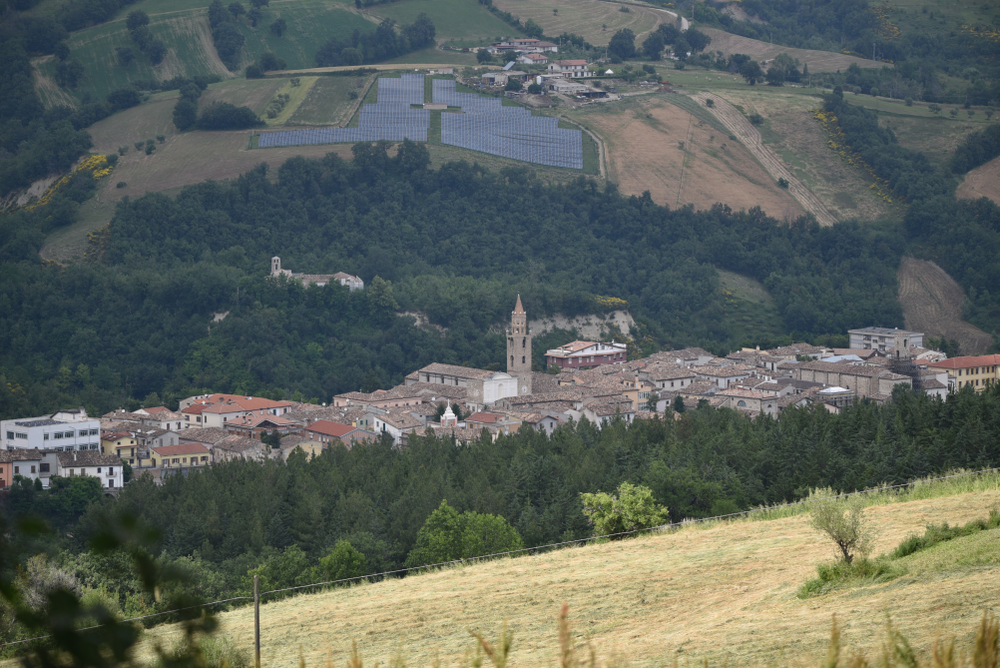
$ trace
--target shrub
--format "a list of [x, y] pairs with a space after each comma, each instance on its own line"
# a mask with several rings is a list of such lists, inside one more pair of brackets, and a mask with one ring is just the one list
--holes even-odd
[[872, 560], [862, 557], [849, 564], [842, 560], [817, 566], [817, 577], [807, 582], [799, 589], [798, 597], [803, 599], [828, 593], [835, 590], [860, 585], [882, 583], [903, 576], [908, 572], [905, 567], [891, 563], [890, 559], [882, 558]]
[[214, 104], [205, 110], [197, 122], [197, 128], [205, 130], [215, 130], [246, 129], [260, 126], [264, 124], [250, 108], [244, 106], [240, 107], [225, 102]]
[[112, 167], [116, 165], [119, 159], [119, 155], [115, 153], [105, 155], [107, 163]]
[[777, 184], [780, 188], [787, 189], [789, 188], [790, 182], [786, 179], [782, 177], [781, 177], [777, 180]]
[[905, 106], [910, 107], [912, 107], [914, 102], [912, 98], [908, 97], [904, 99]]
[[655, 503], [652, 491], [647, 487], [624, 482], [618, 487], [616, 495], [600, 492], [595, 494], [580, 493], [584, 513], [595, 531], [595, 535], [613, 535], [658, 526], [666, 522], [668, 518], [668, 509]]
[[473, 512], [467, 512], [460, 514], [443, 500], [439, 508], [432, 512], [418, 533], [416, 543], [406, 560], [406, 567], [440, 563], [479, 556], [523, 549], [524, 545], [520, 535], [503, 517]]
[[126, 145], [122, 146], [118, 146], [118, 154], [121, 156], [125, 155], [128, 151], [129, 149], [130, 148]]
[[146, 155], [150, 155], [151, 153], [155, 151], [155, 144], [147, 144], [145, 147], [145, 151]]
[[816, 530], [826, 534], [837, 546], [845, 563], [851, 564], [856, 556], [867, 557], [870, 550], [873, 534], [864, 515], [864, 500], [858, 495], [845, 500], [825, 499], [813, 502], [810, 507], [810, 525]]
[[156, 139], [158, 143], [164, 143], [166, 138], [165, 135], [156, 135]]
[[145, 144], [145, 142], [140, 140], [134, 143], [134, 146], [137, 151], [142, 150]]
[[762, 124], [764, 120], [760, 114], [755, 112], [749, 115], [748, 119], [753, 125], [758, 126]]
[[117, 189], [118, 188], [125, 188], [127, 185], [127, 183], [123, 181], [121, 181], [116, 184]]
[[708, 98], [705, 102], [706, 106], [710, 108], [714, 107], [715, 104], [714, 99]]

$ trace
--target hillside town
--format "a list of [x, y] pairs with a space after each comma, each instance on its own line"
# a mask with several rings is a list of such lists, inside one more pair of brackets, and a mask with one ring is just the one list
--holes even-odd
[[[406, 447], [408, 437], [430, 433], [464, 443], [530, 428], [551, 435], [560, 425], [587, 420], [599, 429], [616, 419], [628, 423], [704, 408], [734, 410], [748, 415], [776, 418], [789, 407], [815, 406], [834, 413], [863, 400], [884, 404], [897, 386], [943, 399], [951, 392], [966, 388], [979, 392], [1000, 379], [1000, 355], [952, 358], [923, 346], [923, 333], [877, 327], [849, 330], [849, 349], [827, 348], [801, 343], [768, 350], [745, 348], [721, 358], [699, 348], [664, 351], [629, 361], [625, 342], [571, 341], [545, 352], [546, 371], [531, 369], [532, 341], [527, 314], [518, 295], [507, 332], [506, 372], [435, 363], [409, 373], [401, 385], [372, 392], [348, 392], [335, 395], [328, 405], [218, 393], [193, 396], [181, 401], [177, 411], [161, 406], [112, 411], [96, 419], [79, 407], [40, 417], [11, 419], [0, 423], [0, 488], [9, 488], [17, 475], [48, 487], [52, 477], [94, 476], [111, 494], [123, 486], [126, 464], [134, 477], [148, 473], [156, 481], [234, 459], [261, 461], [270, 458], [286, 460], [295, 451], [311, 457], [338, 443], [348, 448], [386, 437], [394, 447]], [[271, 274], [313, 282], [355, 279], [347, 275], [301, 276], [284, 272], [275, 257]]]

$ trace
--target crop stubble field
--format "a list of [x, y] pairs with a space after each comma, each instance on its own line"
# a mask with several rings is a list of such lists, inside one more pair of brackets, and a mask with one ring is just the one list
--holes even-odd
[[962, 183], [958, 188], [956, 193], [958, 197], [969, 199], [976, 199], [980, 197], [986, 197], [1000, 205], [1000, 157], [995, 159], [969, 172]]
[[673, 207], [690, 203], [698, 209], [707, 209], [719, 201], [737, 210], [758, 206], [776, 218], [795, 218], [803, 213], [801, 206], [775, 183], [744, 147], [719, 130], [668, 101], [665, 93], [631, 98], [612, 105], [591, 106], [570, 114], [571, 118], [580, 120], [600, 134], [605, 141], [609, 174], [623, 193], [639, 195], [647, 189], [655, 202]]
[[[887, 615], [924, 656], [938, 634], [967, 643], [983, 613], [1000, 601], [1000, 565], [995, 544], [972, 560], [921, 577], [916, 563], [913, 575], [890, 582], [799, 601], [797, 587], [814, 575], [815, 564], [834, 558], [834, 545], [809, 528], [807, 515], [768, 521], [733, 523], [461, 567], [291, 599], [262, 606], [262, 661], [266, 667], [299, 666], [300, 654], [307, 667], [338, 663], [349, 655], [353, 641], [366, 664], [387, 663], [400, 654], [409, 665], [456, 664], [472, 646], [468, 628], [495, 639], [506, 620], [515, 637], [511, 666], [557, 665], [556, 616], [562, 604], [567, 603], [577, 642], [590, 638], [600, 658], [620, 656], [633, 666], [665, 665], [677, 658], [695, 665], [705, 658], [718, 665], [770, 665], [792, 661], [805, 666], [825, 655], [832, 616], [836, 614], [846, 651], [877, 652]], [[875, 552], [887, 552], [909, 533], [921, 533], [927, 523], [961, 524], [983, 516], [1000, 501], [996, 490], [874, 507], [867, 510], [878, 530]], [[222, 633], [238, 645], [252, 647], [253, 611], [248, 607], [220, 615]], [[169, 641], [178, 632], [172, 626], [152, 631], [149, 637]]]
[[[841, 53], [796, 48], [770, 44], [762, 41], [729, 33], [718, 29], [697, 27], [713, 40], [706, 51], [711, 52], [721, 50], [726, 56], [737, 53], [750, 55], [757, 60], [771, 60], [781, 53], [786, 53], [793, 58], [798, 59], [800, 63], [808, 65], [809, 71], [815, 73], [840, 71], [846, 70], [852, 63], [864, 68], [870, 68], [874, 65], [873, 61]], [[879, 67], [885, 64], [879, 63]]]
[[959, 341], [961, 355], [976, 355], [984, 353], [992, 343], [992, 336], [963, 320], [961, 306], [965, 296], [961, 286], [942, 269], [932, 262], [905, 256], [898, 271], [899, 292], [897, 297], [903, 308], [905, 326], [911, 330], [924, 332], [928, 337], [953, 339]]

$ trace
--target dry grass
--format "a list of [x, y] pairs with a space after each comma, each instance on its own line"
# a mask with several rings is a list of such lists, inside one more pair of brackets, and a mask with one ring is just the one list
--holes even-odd
[[792, 90], [743, 86], [738, 88], [719, 91], [715, 94], [740, 108], [747, 114], [758, 113], [766, 120], [761, 129], [765, 146], [769, 147], [780, 157], [784, 164], [837, 220], [856, 219], [866, 221], [874, 221], [897, 213], [868, 187], [874, 182], [870, 176], [851, 166], [829, 147], [821, 125], [813, 117], [812, 110], [821, 107], [822, 103], [819, 98]]
[[[510, 666], [556, 665], [558, 651], [556, 618], [562, 603], [568, 603], [576, 639], [590, 638], [601, 657], [625, 657], [632, 666], [665, 665], [678, 658], [691, 664], [706, 658], [719, 665], [764, 665], [791, 662], [815, 665], [826, 651], [832, 614], [837, 616], [846, 651], [877, 652], [886, 614], [924, 656], [937, 636], [957, 635], [959, 643], [968, 642], [982, 615], [1000, 599], [1000, 566], [959, 567], [802, 601], [795, 596], [799, 585], [814, 574], [815, 563], [834, 557], [833, 546], [810, 529], [805, 515], [764, 522], [739, 522], [462, 567], [282, 601], [262, 607], [262, 656], [265, 667], [298, 665], [300, 653], [308, 666], [342, 662], [355, 641], [361, 657], [370, 665], [388, 661], [401, 652], [409, 665], [429, 665], [439, 656], [445, 666], [460, 662], [472, 645], [468, 628], [496, 638], [506, 619], [515, 639]], [[963, 523], [983, 516], [1000, 500], [1000, 491], [990, 491], [874, 507], [868, 511], [879, 533], [876, 550], [886, 552], [907, 535], [933, 522]], [[222, 631], [236, 644], [252, 644], [252, 609], [246, 608], [220, 615]], [[149, 635], [170, 639], [177, 629], [163, 626]]]
[[203, 93], [198, 101], [199, 114], [203, 112], [207, 107], [216, 102], [225, 102], [238, 106], [247, 106], [259, 115], [263, 113], [270, 101], [283, 86], [289, 85], [288, 79], [236, 79], [215, 84], [211, 84]]
[[720, 201], [736, 210], [759, 206], [770, 215], [780, 219], [798, 217], [804, 210], [786, 191], [781, 189], [740, 142], [730, 140], [727, 135], [668, 101], [662, 94], [632, 98], [612, 105], [592, 106], [570, 114], [599, 134], [605, 142], [609, 175], [623, 193], [639, 195], [647, 189], [655, 202], [673, 207], [690, 203], [699, 209], [706, 209]]
[[352, 115], [354, 108], [360, 102], [349, 97], [351, 91], [362, 93], [370, 77], [349, 77], [326, 76], [318, 77], [306, 96], [291, 115], [286, 124], [291, 125], [331, 125], [341, 127], [346, 126]]
[[[720, 50], [727, 56], [736, 53], [748, 54], [758, 60], [771, 60], [781, 53], [786, 53], [809, 67], [809, 71], [815, 73], [845, 70], [853, 63], [863, 68], [871, 68], [875, 66], [872, 61], [844, 54], [824, 51], [794, 48], [776, 45], [710, 28], [698, 28], [713, 40], [706, 51], [712, 52]], [[879, 63], [876, 67], [880, 68], [887, 64]]]
[[974, 199], [985, 196], [1000, 205], [1000, 158], [997, 158], [971, 171], [967, 174], [962, 184], [957, 188], [956, 195], [961, 198]]
[[907, 257], [903, 259], [898, 272], [899, 291], [898, 298], [903, 307], [905, 324], [908, 329], [925, 332], [929, 337], [953, 339], [959, 342], [961, 353], [965, 355], [982, 354], [992, 343], [992, 337], [978, 328], [963, 320], [961, 306], [965, 296], [961, 286], [942, 269], [932, 262]]

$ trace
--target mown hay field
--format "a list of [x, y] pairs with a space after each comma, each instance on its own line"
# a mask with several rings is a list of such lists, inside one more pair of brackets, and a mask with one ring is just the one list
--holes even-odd
[[746, 54], [759, 61], [772, 59], [784, 52], [808, 66], [810, 72], [815, 73], [845, 70], [853, 64], [866, 68], [892, 66], [884, 63], [875, 64], [873, 61], [845, 54], [825, 51], [787, 47], [733, 34], [718, 29], [698, 27], [713, 40], [706, 52], [722, 51], [725, 56], [737, 53]]
[[568, 114], [571, 119], [581, 122], [600, 136], [605, 142], [609, 175], [623, 193], [639, 195], [648, 190], [656, 203], [674, 207], [691, 204], [698, 209], [707, 209], [720, 202], [738, 210], [760, 206], [766, 213], [779, 219], [795, 219], [803, 213], [801, 206], [784, 190], [780, 188], [745, 148], [709, 122], [672, 103], [680, 95], [656, 94], [630, 98], [619, 102], [590, 106]]
[[[985, 609], [996, 612], [1000, 594], [1000, 552], [996, 541], [972, 560], [945, 560], [926, 573], [915, 567], [915, 573], [886, 583], [800, 600], [795, 593], [803, 582], [814, 576], [816, 563], [834, 558], [834, 545], [810, 528], [806, 514], [768, 521], [730, 523], [437, 571], [409, 578], [355, 586], [263, 605], [261, 611], [263, 666], [283, 666], [339, 664], [349, 656], [353, 643], [366, 664], [387, 663], [400, 654], [408, 666], [468, 664], [466, 653], [474, 648], [469, 629], [495, 639], [506, 622], [515, 637], [510, 666], [558, 665], [556, 618], [562, 605], [567, 603], [576, 641], [591, 641], [601, 659], [619, 657], [632, 666], [667, 665], [677, 658], [691, 666], [707, 659], [714, 665], [816, 665], [826, 650], [833, 615], [842, 631], [845, 651], [878, 652], [887, 615], [925, 658], [935, 638], [956, 635], [960, 643], [968, 643]], [[873, 507], [867, 510], [878, 533], [875, 552], [885, 552], [929, 523], [963, 523], [985, 516], [1000, 500], [1000, 491], [995, 490]], [[220, 615], [222, 633], [239, 646], [253, 647], [253, 610], [247, 607]], [[146, 642], [177, 639], [175, 626], [153, 629]]]
[[963, 182], [958, 188], [956, 193], [958, 197], [969, 199], [977, 199], [985, 196], [1000, 205], [1000, 158], [997, 158], [969, 172], [965, 177]]

